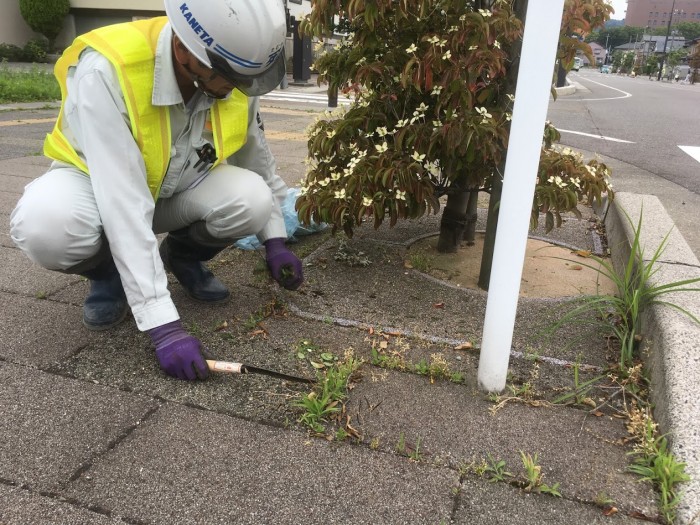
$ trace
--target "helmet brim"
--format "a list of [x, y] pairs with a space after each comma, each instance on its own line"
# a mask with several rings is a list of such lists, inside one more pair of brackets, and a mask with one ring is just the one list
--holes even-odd
[[226, 59], [211, 50], [207, 49], [207, 55], [210, 63], [210, 67], [219, 75], [234, 85], [247, 96], [251, 97], [263, 95], [272, 91], [279, 86], [286, 73], [286, 59], [284, 49], [282, 49], [271, 66], [262, 73], [251, 75], [244, 75], [235, 71], [230, 65]]

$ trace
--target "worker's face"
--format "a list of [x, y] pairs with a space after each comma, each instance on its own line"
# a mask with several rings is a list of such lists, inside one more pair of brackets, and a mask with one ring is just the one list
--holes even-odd
[[176, 53], [176, 57], [185, 70], [190, 76], [195, 86], [200, 91], [207, 97], [215, 99], [222, 99], [226, 97], [235, 89], [234, 85], [198, 60], [193, 54], [188, 51], [180, 41], [176, 42], [179, 53]]

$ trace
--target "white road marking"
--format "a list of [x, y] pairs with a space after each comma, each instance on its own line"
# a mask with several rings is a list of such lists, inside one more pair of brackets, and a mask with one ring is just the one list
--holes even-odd
[[694, 159], [699, 162], [700, 162], [700, 147], [696, 146], [681, 146], [679, 145], [678, 147]]
[[[261, 100], [276, 101], [299, 102], [305, 102], [315, 104], [328, 105], [328, 96], [323, 94], [284, 93], [286, 92], [273, 91], [265, 95], [261, 96]], [[351, 103], [344, 95], [338, 97], [338, 105], [347, 105]]]
[[634, 144], [635, 142], [605, 136], [586, 133], [569, 130], [561, 129], [557, 128], [560, 132], [564, 133], [568, 133], [580, 135], [612, 142], [617, 142], [621, 143]]
[[614, 87], [590, 79], [590, 78], [577, 75], [580, 79], [588, 81], [613, 90], [622, 93], [622, 96], [609, 97], [601, 98], [596, 98], [574, 99], [561, 97], [561, 101], [574, 101], [576, 102], [587, 101], [585, 102], [594, 101], [617, 100], [632, 97], [632, 94]]

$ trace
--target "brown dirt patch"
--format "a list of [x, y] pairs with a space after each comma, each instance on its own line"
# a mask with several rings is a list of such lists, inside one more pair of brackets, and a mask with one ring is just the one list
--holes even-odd
[[[520, 292], [520, 297], [531, 297], [554, 298], [580, 295], [613, 294], [617, 291], [612, 282], [595, 270], [586, 266], [598, 267], [594, 260], [581, 256], [569, 249], [539, 240], [528, 239]], [[475, 245], [469, 247], [463, 242], [457, 253], [443, 254], [436, 251], [437, 236], [424, 239], [413, 244], [410, 248], [405, 262], [406, 266], [461, 287], [477, 289], [485, 234], [477, 232]]]

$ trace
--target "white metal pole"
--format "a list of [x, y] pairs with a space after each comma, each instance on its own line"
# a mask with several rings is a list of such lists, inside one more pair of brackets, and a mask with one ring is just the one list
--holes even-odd
[[529, 0], [527, 11], [511, 127], [489, 287], [478, 373], [479, 387], [490, 392], [501, 392], [505, 387], [527, 239], [529, 223], [552, 79], [552, 67], [555, 61], [564, 0]]

